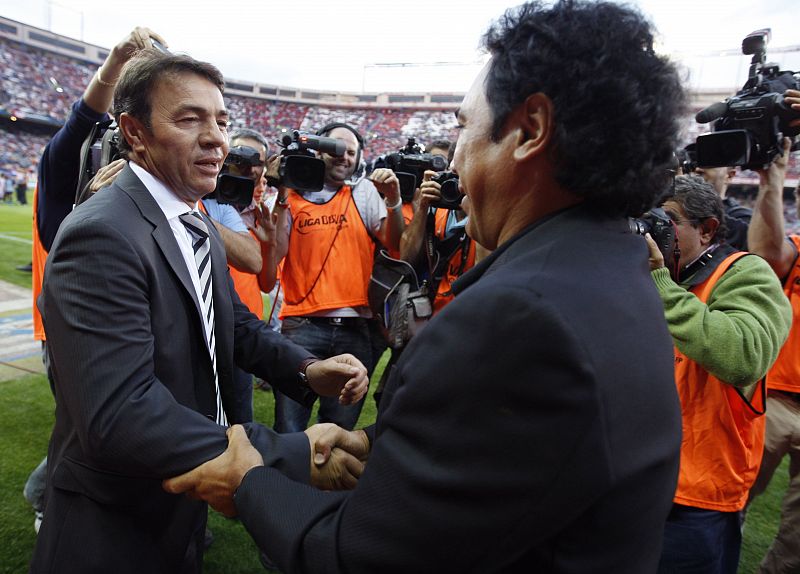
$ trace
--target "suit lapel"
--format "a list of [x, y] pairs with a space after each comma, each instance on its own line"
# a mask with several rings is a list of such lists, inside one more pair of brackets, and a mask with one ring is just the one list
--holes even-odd
[[148, 220], [154, 227], [152, 235], [156, 243], [162, 252], [168, 265], [178, 278], [181, 284], [194, 303], [198, 318], [202, 316], [201, 308], [187, 267], [170, 225], [157, 203], [144, 185], [130, 168], [126, 167], [115, 181], [131, 198], [137, 206], [144, 218]]

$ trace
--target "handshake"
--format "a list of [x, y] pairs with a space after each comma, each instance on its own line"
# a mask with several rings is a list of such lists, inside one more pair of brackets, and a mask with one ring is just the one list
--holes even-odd
[[[172, 494], [186, 493], [191, 498], [205, 500], [216, 510], [229, 517], [237, 515], [233, 497], [245, 475], [254, 468], [264, 465], [261, 454], [253, 447], [242, 425], [234, 425], [227, 430], [228, 448], [219, 456], [182, 475], [163, 481], [163, 489]], [[370, 449], [369, 441], [364, 430], [347, 431], [330, 422], [312, 426], [305, 431], [310, 444], [310, 484], [322, 490], [344, 490], [354, 488], [364, 468]]]

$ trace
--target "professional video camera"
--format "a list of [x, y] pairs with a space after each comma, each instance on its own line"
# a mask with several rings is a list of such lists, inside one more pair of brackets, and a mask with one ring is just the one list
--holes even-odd
[[416, 143], [415, 138], [409, 137], [406, 145], [397, 152], [383, 155], [374, 160], [369, 171], [379, 168], [388, 168], [395, 172], [400, 184], [401, 198], [404, 203], [411, 203], [416, 189], [422, 181], [424, 172], [430, 170], [441, 172], [447, 169], [447, 160], [441, 156], [424, 153], [422, 146]]
[[282, 157], [279, 169], [279, 178], [278, 182], [270, 181], [271, 185], [278, 184], [295, 189], [305, 191], [319, 191], [324, 187], [325, 165], [323, 161], [317, 158], [311, 150], [315, 150], [339, 157], [343, 156], [346, 150], [346, 145], [343, 140], [315, 135], [295, 130], [291, 132], [284, 129], [278, 144], [283, 148], [280, 153]]
[[258, 150], [249, 146], [235, 146], [230, 149], [224, 161], [223, 167], [217, 178], [217, 184], [214, 191], [205, 197], [216, 199], [220, 204], [231, 204], [240, 212], [251, 204], [256, 181], [251, 174], [252, 167], [263, 166]]
[[75, 199], [76, 206], [89, 198], [88, 185], [99, 169], [120, 158], [118, 143], [120, 135], [116, 123], [113, 119], [110, 119], [96, 123], [89, 135], [82, 144], [80, 155], [80, 171]]
[[[788, 89], [800, 89], [800, 79], [791, 71], [780, 71], [777, 64], [766, 63], [766, 47], [771, 35], [770, 29], [762, 29], [751, 33], [742, 41], [742, 54], [753, 55], [749, 72], [749, 78], [742, 89], [734, 96], [724, 101], [713, 104], [698, 113], [695, 118], [699, 124], [714, 121], [714, 132], [697, 137], [697, 163], [702, 167], [741, 166], [745, 169], [762, 169], [782, 154], [782, 137], [793, 137], [800, 133], [800, 127], [790, 127], [789, 123], [800, 115], [784, 102], [783, 93]], [[798, 149], [796, 141], [791, 149]]]
[[657, 245], [664, 258], [664, 262], [669, 271], [672, 278], [677, 279], [680, 250], [678, 244], [675, 226], [671, 219], [662, 208], [656, 207], [647, 212], [639, 218], [629, 218], [629, 224], [631, 233], [642, 235], [649, 233]]
[[450, 171], [445, 171], [436, 175], [432, 180], [440, 184], [440, 199], [430, 205], [432, 207], [453, 210], [460, 209], [462, 200], [464, 195], [459, 189], [459, 182], [458, 175]]

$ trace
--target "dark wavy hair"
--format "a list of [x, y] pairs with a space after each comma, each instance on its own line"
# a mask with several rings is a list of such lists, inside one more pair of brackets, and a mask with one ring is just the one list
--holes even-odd
[[483, 46], [492, 55], [485, 84], [485, 94], [493, 115], [493, 140], [498, 141], [509, 114], [531, 94], [541, 92], [552, 100], [554, 107], [554, 154], [557, 181], [561, 186], [610, 214], [636, 216], [650, 208], [664, 189], [669, 185], [678, 141], [679, 119], [686, 106], [686, 97], [675, 65], [653, 51], [653, 34], [650, 23], [635, 9], [612, 3], [562, 0], [551, 6], [534, 1], [509, 10], [489, 28], [483, 39]]
[[[220, 92], [224, 92], [224, 80], [220, 71], [212, 64], [196, 60], [187, 55], [166, 54], [155, 49], [149, 48], [137, 53], [124, 67], [114, 92], [112, 112], [118, 124], [121, 113], [126, 113], [142, 122], [147, 128], [151, 128], [151, 94], [162, 78], [185, 73], [195, 74], [207, 79], [219, 88]], [[119, 147], [121, 154], [126, 158], [131, 149], [124, 137], [119, 137]]]
[[727, 236], [727, 228], [725, 220], [725, 211], [723, 203], [711, 184], [707, 182], [700, 176], [694, 174], [675, 176], [674, 194], [668, 198], [681, 206], [692, 226], [696, 227], [705, 220], [713, 217], [720, 222], [713, 239], [713, 243], [723, 243]]

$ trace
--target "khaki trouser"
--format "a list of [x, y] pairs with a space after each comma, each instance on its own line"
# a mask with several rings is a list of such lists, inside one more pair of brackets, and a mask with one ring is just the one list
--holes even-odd
[[775, 470], [787, 454], [790, 458], [789, 469], [789, 485], [782, 500], [781, 521], [777, 535], [760, 565], [759, 572], [772, 574], [800, 572], [800, 394], [790, 394], [777, 391], [770, 391], [767, 401], [767, 417], [764, 453], [759, 473], [750, 493], [751, 500], [763, 492], [767, 487]]

